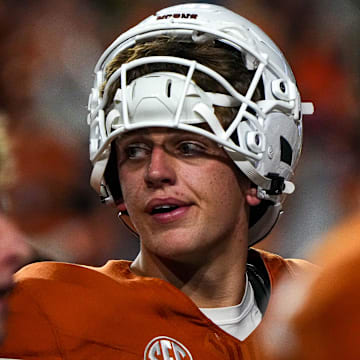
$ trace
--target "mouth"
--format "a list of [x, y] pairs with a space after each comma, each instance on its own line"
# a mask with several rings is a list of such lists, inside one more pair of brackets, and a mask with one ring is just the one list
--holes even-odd
[[175, 205], [169, 205], [165, 204], [167, 205], [162, 205], [156, 206], [151, 210], [150, 215], [163, 214], [171, 212], [179, 208], [179, 206]]
[[166, 223], [174, 221], [179, 219], [185, 215], [189, 209], [193, 204], [191, 203], [172, 198], [167, 198], [165, 199], [154, 199], [149, 202], [146, 207], [146, 212], [154, 219], [162, 223]]

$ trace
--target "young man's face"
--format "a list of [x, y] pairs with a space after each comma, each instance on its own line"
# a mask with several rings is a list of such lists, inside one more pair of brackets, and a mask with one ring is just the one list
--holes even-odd
[[23, 235], [15, 228], [14, 224], [2, 214], [0, 212], [0, 342], [3, 337], [6, 328], [7, 298], [13, 285], [13, 274], [22, 264], [30, 258], [30, 248], [24, 239]]
[[160, 257], [176, 260], [197, 261], [211, 254], [211, 250], [219, 251], [219, 247], [227, 241], [237, 241], [240, 233], [247, 232], [247, 217], [246, 194], [249, 189], [249, 182], [241, 175], [222, 148], [212, 141], [202, 136], [188, 132], [164, 128], [151, 128], [135, 131], [127, 134], [117, 141], [118, 170], [124, 202], [118, 209], [128, 211], [132, 221], [141, 237], [142, 246], [148, 252]]

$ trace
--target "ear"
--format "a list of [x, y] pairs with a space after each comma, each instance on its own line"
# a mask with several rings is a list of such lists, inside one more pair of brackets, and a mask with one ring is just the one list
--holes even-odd
[[245, 194], [245, 198], [248, 205], [251, 206], [255, 206], [259, 205], [261, 201], [257, 196], [257, 189], [253, 187], [247, 189]]

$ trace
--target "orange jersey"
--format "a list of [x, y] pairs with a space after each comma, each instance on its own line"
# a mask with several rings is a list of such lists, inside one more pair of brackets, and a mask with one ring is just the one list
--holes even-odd
[[[16, 287], [10, 298], [10, 311], [8, 325], [8, 335], [0, 350], [0, 356], [13, 358], [53, 360], [64, 359], [94, 359], [159, 360], [163, 359], [176, 360], [205, 359], [209, 360], [222, 359], [259, 359], [260, 350], [256, 340], [256, 330], [245, 341], [241, 342], [225, 332], [209, 320], [185, 294], [167, 282], [159, 279], [137, 276], [130, 271], [130, 261], [109, 261], [104, 267], [98, 268], [55, 262], [34, 263], [20, 270], [16, 275]], [[250, 250], [251, 254], [261, 260], [268, 277], [270, 288], [275, 286], [282, 274], [294, 276], [310, 266], [302, 260], [285, 260], [279, 256], [262, 251]]]

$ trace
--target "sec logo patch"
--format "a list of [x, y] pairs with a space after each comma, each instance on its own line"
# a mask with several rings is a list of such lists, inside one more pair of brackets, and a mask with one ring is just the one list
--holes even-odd
[[144, 360], [193, 360], [193, 359], [189, 351], [186, 347], [176, 340], [165, 336], [160, 336], [152, 339], [146, 347], [144, 354]]

